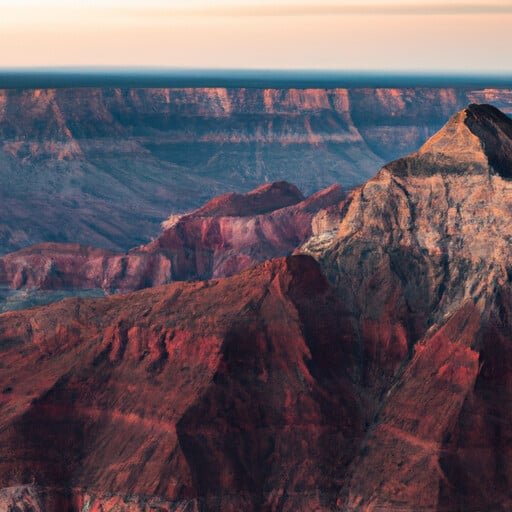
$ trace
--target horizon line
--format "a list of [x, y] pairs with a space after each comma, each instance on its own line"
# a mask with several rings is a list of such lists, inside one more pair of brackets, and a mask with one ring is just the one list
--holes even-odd
[[491, 73], [485, 72], [405, 71], [340, 70], [296, 69], [236, 69], [198, 68], [132, 67], [89, 66], [73, 67], [69, 66], [40, 67], [0, 68], [0, 89], [47, 89], [70, 88], [100, 88], [104, 87], [125, 88], [292, 88], [300, 89], [313, 88], [429, 88], [512, 88], [512, 72]]

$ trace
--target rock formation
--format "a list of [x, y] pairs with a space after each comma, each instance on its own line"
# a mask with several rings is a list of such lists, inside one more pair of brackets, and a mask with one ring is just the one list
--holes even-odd
[[493, 107], [473, 104], [453, 117], [445, 127], [414, 154], [385, 166], [380, 173], [348, 198], [338, 230], [314, 236], [303, 249], [316, 256], [357, 323], [361, 342], [363, 381], [367, 399], [374, 414], [361, 452], [353, 463], [351, 483], [344, 489], [345, 510], [455, 511], [508, 510], [512, 505], [509, 490], [512, 478], [506, 456], [510, 448], [510, 415], [506, 404], [512, 389], [510, 383], [512, 348], [510, 341], [512, 254], [510, 250], [512, 195], [512, 121]]
[[191, 213], [179, 216], [174, 215], [162, 224], [164, 228], [159, 238], [145, 246], [136, 248], [125, 254], [117, 254], [106, 250], [70, 244], [45, 243], [29, 247], [0, 258], [0, 285], [11, 289], [46, 290], [103, 290], [108, 293], [120, 291], [131, 291], [170, 282], [228, 276], [239, 272], [261, 261], [289, 254], [310, 237], [313, 231], [312, 220], [317, 213], [327, 207], [336, 209], [343, 196], [340, 186], [334, 185], [305, 199], [296, 187], [285, 182], [278, 182], [261, 186], [246, 194], [229, 193], [218, 197]]
[[[279, 184], [254, 191], [247, 201], [234, 194], [220, 197], [187, 218], [170, 218], [163, 236], [138, 252], [164, 254], [169, 242], [217, 239], [206, 234], [204, 219], [271, 219], [291, 209], [293, 220], [307, 211], [311, 236], [295, 256], [271, 260], [228, 278], [172, 284], [102, 299], [70, 299], [46, 307], [0, 315], [0, 505], [8, 510], [41, 511], [235, 511], [446, 512], [509, 511], [512, 507], [512, 414], [508, 398], [512, 396], [512, 219], [512, 121], [493, 107], [473, 104], [457, 114], [417, 152], [384, 166], [377, 176], [342, 199], [328, 200], [332, 190], [305, 200], [292, 185]], [[199, 276], [208, 260], [193, 250], [194, 258], [171, 268]], [[246, 231], [228, 225], [211, 232], [234, 232], [239, 242]], [[252, 243], [232, 249], [254, 256]], [[283, 207], [272, 211], [276, 193]], [[96, 252], [84, 249], [84, 261]]]
[[5, 510], [52, 512], [67, 510], [94, 511], [188, 511], [333, 510], [347, 466], [357, 448], [363, 427], [357, 401], [354, 335], [343, 307], [310, 257], [298, 256], [266, 262], [235, 277], [207, 282], [177, 283], [124, 296], [90, 300], [73, 299], [35, 310], [8, 313], [0, 316], [0, 506]]

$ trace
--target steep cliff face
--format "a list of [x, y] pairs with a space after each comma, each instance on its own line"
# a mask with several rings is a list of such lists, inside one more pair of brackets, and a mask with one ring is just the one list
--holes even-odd
[[354, 313], [382, 326], [382, 318], [387, 317], [386, 308], [392, 306], [390, 326], [399, 331], [391, 336], [390, 342], [398, 351], [398, 361], [408, 353], [407, 339], [418, 339], [429, 325], [438, 321], [459, 300], [484, 298], [495, 282], [504, 283], [507, 279], [506, 269], [509, 265], [508, 246], [512, 228], [509, 217], [512, 200], [509, 178], [512, 167], [512, 121], [491, 106], [472, 105], [456, 115], [416, 153], [386, 165], [375, 178], [349, 196], [340, 211], [343, 217], [337, 229], [321, 230], [307, 243], [304, 250], [319, 257], [333, 281], [344, 286], [340, 290], [353, 305]]
[[[313, 231], [312, 220], [316, 214], [326, 208], [336, 210], [344, 195], [340, 186], [332, 186], [305, 199], [295, 186], [283, 181], [261, 186], [246, 194], [229, 193], [215, 198], [197, 210], [182, 216], [173, 215], [163, 224], [164, 228], [159, 238], [147, 245], [136, 248], [125, 254], [114, 253], [106, 250], [72, 244], [45, 243], [37, 245], [0, 257], [0, 286], [13, 290], [27, 290], [30, 295], [35, 290], [76, 292], [81, 290], [130, 291], [175, 281], [193, 280], [232, 275], [265, 260], [289, 254], [310, 237]], [[47, 296], [49, 302], [60, 297], [52, 293]]]
[[0, 213], [0, 252], [8, 252], [37, 242], [56, 241], [99, 246], [112, 250], [124, 250], [147, 241], [157, 234], [160, 222], [170, 212], [187, 211], [226, 191], [246, 191], [266, 181], [289, 180], [309, 194], [337, 182], [349, 187], [365, 182], [386, 161], [416, 149], [446, 121], [450, 114], [470, 102], [484, 100], [512, 110], [511, 90], [409, 89], [86, 89], [0, 90], [0, 198], [4, 207]]
[[508, 510], [512, 504], [509, 492], [512, 472], [505, 458], [510, 448], [509, 410], [503, 405], [509, 395], [512, 348], [510, 337], [511, 281], [512, 260], [510, 255], [512, 194], [510, 175], [512, 168], [512, 121], [491, 106], [472, 105], [455, 116], [416, 153], [385, 166], [380, 173], [348, 198], [337, 231], [320, 232], [306, 244], [304, 251], [315, 255], [354, 317], [361, 341], [363, 381], [374, 416], [360, 454], [352, 464], [352, 480], [342, 493], [345, 510], [455, 511]]
[[240, 275], [223, 280], [193, 283], [178, 283], [128, 295], [96, 300], [68, 300], [49, 307], [0, 315], [0, 441], [0, 506], [36, 511], [84, 510], [108, 512], [153, 510], [184, 511], [332, 510], [363, 428], [355, 386], [357, 379], [353, 330], [342, 305], [310, 257], [299, 256], [267, 262]]

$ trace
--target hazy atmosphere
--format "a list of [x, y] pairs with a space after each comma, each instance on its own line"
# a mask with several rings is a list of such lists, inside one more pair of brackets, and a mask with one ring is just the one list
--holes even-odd
[[76, 1], [0, 0], [0, 45], [5, 49], [0, 56], [0, 67], [61, 66], [148, 66], [204, 68], [331, 69], [417, 71], [512, 72], [509, 50], [512, 46], [512, 0], [478, 1], [428, 1], [328, 0], [320, 2], [310, 0], [242, 1], [173, 0], [125, 1], [110, 0]]

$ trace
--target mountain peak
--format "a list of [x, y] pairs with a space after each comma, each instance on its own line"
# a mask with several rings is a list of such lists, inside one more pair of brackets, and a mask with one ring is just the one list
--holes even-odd
[[197, 210], [192, 213], [197, 216], [230, 216], [242, 217], [266, 213], [299, 203], [305, 199], [302, 193], [296, 186], [284, 181], [263, 184], [255, 189], [244, 194], [236, 193], [230, 193], [224, 194], [213, 199]]
[[498, 174], [505, 178], [512, 178], [512, 120], [499, 110], [491, 105], [471, 104], [453, 116], [446, 125], [426, 142], [418, 152], [390, 164], [386, 167], [397, 175], [409, 174], [422, 175], [440, 172], [458, 174], [466, 173], [475, 174]]

